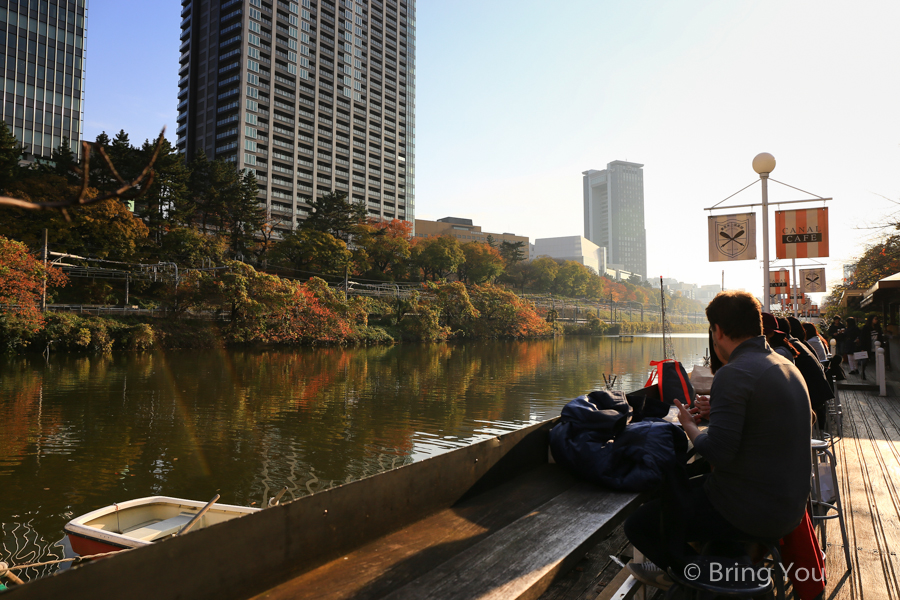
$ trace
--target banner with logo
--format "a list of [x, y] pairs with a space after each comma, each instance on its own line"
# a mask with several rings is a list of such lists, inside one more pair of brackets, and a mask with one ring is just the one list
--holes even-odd
[[777, 271], [770, 271], [770, 294], [790, 294], [790, 272], [786, 269], [782, 269]]
[[779, 259], [825, 257], [829, 257], [828, 212], [828, 208], [821, 208], [780, 211], [776, 211], [775, 219], [776, 225], [776, 257]]
[[755, 212], [741, 214], [708, 216], [709, 262], [749, 260], [756, 260], [756, 233]]
[[813, 269], [800, 269], [799, 274], [800, 289], [804, 294], [826, 292], [825, 275], [825, 268], [815, 268]]

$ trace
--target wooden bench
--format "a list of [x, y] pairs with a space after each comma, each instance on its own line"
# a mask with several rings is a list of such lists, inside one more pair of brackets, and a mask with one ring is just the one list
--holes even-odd
[[418, 598], [477, 599], [537, 598], [561, 574], [578, 562], [591, 547], [617, 527], [642, 500], [639, 494], [608, 491], [576, 480], [556, 465], [546, 465], [512, 481], [467, 500], [454, 507], [422, 520], [274, 588], [255, 598], [270, 600], [317, 598], [333, 600], [356, 598], [384, 598], [394, 600]]
[[191, 513], [182, 513], [174, 517], [138, 527], [124, 532], [125, 535], [145, 541], [153, 541], [176, 533], [182, 529], [196, 515]]

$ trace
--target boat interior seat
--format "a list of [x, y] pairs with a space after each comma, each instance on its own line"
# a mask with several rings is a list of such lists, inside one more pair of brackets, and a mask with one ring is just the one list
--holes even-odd
[[195, 513], [180, 513], [179, 515], [153, 523], [139, 526], [137, 528], [123, 532], [127, 536], [145, 541], [153, 541], [176, 533], [182, 529], [195, 515]]

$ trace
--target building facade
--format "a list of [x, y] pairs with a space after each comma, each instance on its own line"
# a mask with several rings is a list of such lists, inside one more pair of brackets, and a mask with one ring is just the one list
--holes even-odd
[[49, 158], [64, 138], [68, 138], [73, 152], [80, 157], [80, 142], [82, 138], [85, 44], [87, 13], [86, 0], [8, 0], [0, 3], [0, 29], [7, 31], [0, 46], [5, 61], [4, 95], [2, 118], [27, 152], [35, 156]]
[[524, 236], [519, 236], [513, 233], [495, 233], [483, 232], [480, 226], [475, 226], [471, 219], [452, 217], [447, 217], [434, 221], [415, 219], [415, 237], [427, 237], [447, 235], [454, 237], [462, 243], [477, 241], [487, 243], [489, 236], [495, 243], [506, 242], [512, 243], [523, 242], [523, 256], [528, 246], [529, 238]]
[[259, 198], [280, 231], [289, 230], [310, 213], [309, 199], [333, 190], [346, 192], [355, 202], [364, 203], [371, 217], [414, 221], [415, 207], [415, 0], [218, 0], [182, 0], [182, 23], [176, 146], [189, 158], [202, 150], [209, 158], [222, 158], [255, 172], [260, 189]]
[[646, 235], [644, 215], [644, 193], [642, 164], [613, 160], [603, 171], [591, 170], [583, 172], [584, 204], [584, 237], [601, 247], [607, 248], [607, 258], [611, 267], [637, 274], [646, 280], [647, 274]]

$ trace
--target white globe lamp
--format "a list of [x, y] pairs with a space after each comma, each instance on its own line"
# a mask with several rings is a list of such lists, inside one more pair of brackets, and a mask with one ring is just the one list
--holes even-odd
[[752, 165], [754, 170], [759, 174], [767, 174], [772, 172], [776, 165], [775, 157], [769, 153], [764, 152], [757, 155], [753, 160]]

